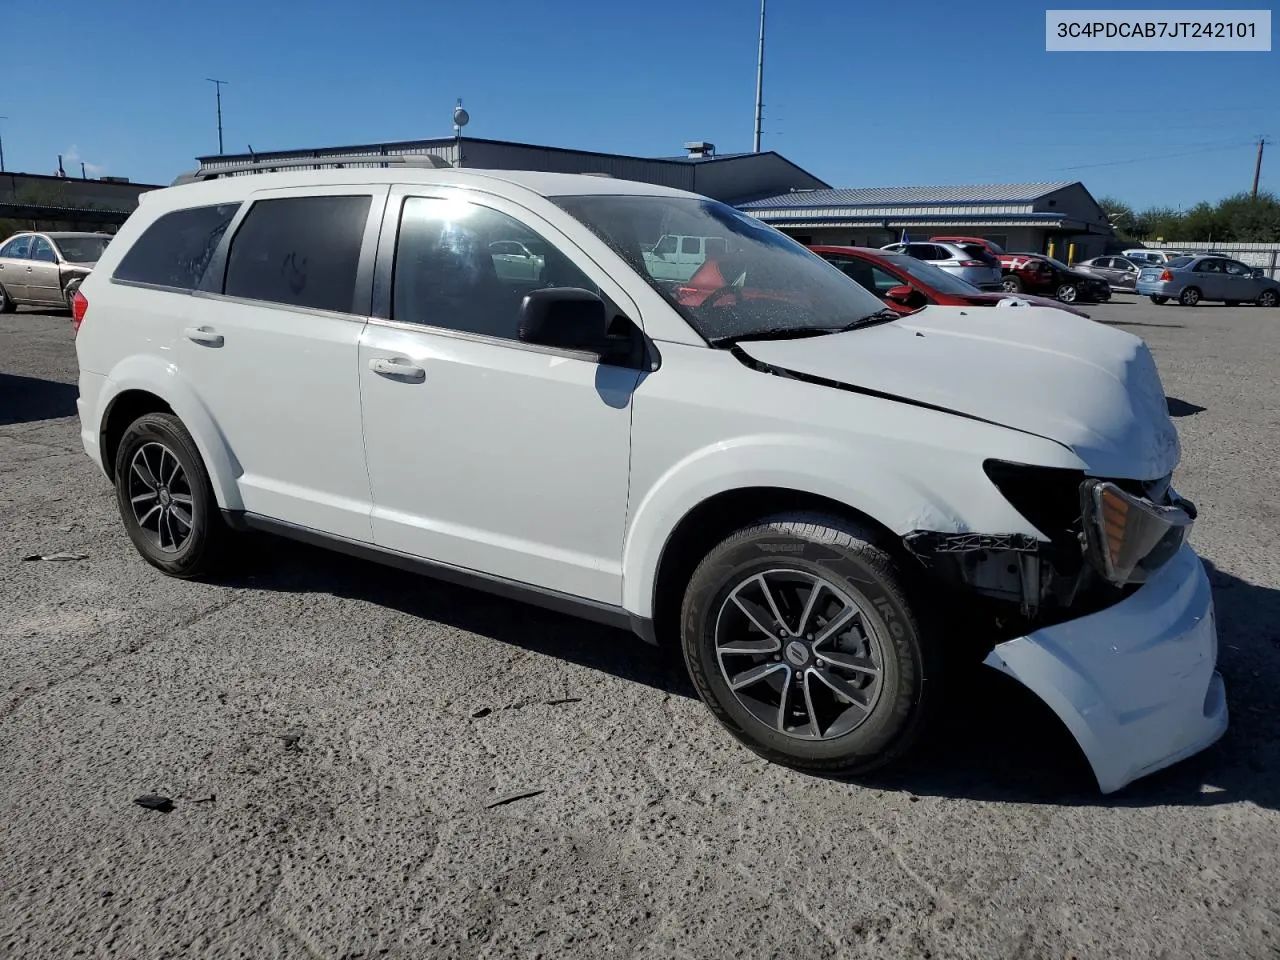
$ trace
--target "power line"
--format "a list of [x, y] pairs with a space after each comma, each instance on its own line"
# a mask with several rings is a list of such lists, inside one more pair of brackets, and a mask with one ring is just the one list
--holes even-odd
[[1167, 154], [1155, 155], [1087, 164], [1050, 168], [1054, 170], [1069, 171], [1108, 166], [1112, 166], [1168, 159], [1174, 159], [1182, 157], [1226, 150], [1235, 148], [1245, 144], [1251, 144], [1253, 141], [1236, 141], [1216, 146], [1206, 147], [1194, 150]]

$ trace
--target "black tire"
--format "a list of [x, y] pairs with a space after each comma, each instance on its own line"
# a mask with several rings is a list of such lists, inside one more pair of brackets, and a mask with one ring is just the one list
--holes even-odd
[[1165, 304], [1169, 300], [1169, 296], [1157, 295], [1150, 295], [1149, 299], [1153, 303], [1159, 305]]
[[1002, 277], [1001, 285], [1003, 290], [1007, 293], [1019, 293], [1024, 289], [1021, 281], [1015, 274], [1007, 274]]
[[[792, 514], [770, 518], [734, 534], [709, 553], [695, 570], [686, 592], [681, 615], [681, 640], [687, 667], [700, 696], [720, 722], [745, 745], [768, 760], [811, 773], [840, 776], [864, 773], [892, 762], [909, 750], [924, 728], [938, 695], [939, 650], [923, 629], [907, 590], [908, 581], [890, 554], [875, 544], [873, 535], [855, 524], [824, 515]], [[858, 630], [833, 631], [835, 653], [848, 653], [847, 643], [866, 643], [867, 659], [879, 664], [879, 679], [867, 680], [869, 709], [853, 711], [813, 671], [843, 672], [809, 650], [808, 659], [793, 659], [794, 647], [808, 647], [798, 594], [787, 595], [776, 587], [784, 628], [797, 631], [777, 640], [779, 650], [723, 656], [744, 659], [746, 672], [769, 667], [772, 678], [741, 689], [760, 691], [760, 697], [782, 696], [773, 686], [792, 691], [791, 707], [812, 718], [820, 702], [847, 713], [826, 726], [806, 720], [805, 729], [818, 732], [821, 738], [803, 739], [766, 722], [731, 689], [728, 675], [740, 676], [736, 659], [731, 669], [718, 654], [717, 631], [730, 622], [744, 625], [745, 631], [727, 636], [758, 637], [759, 645], [775, 642], [734, 604], [733, 594], [753, 588], [753, 577], [820, 577], [855, 602]], [[823, 625], [817, 608], [832, 609], [819, 602], [810, 617], [820, 644]], [[768, 717], [789, 716], [781, 705], [763, 705], [758, 711]], [[804, 697], [804, 688], [791, 683], [808, 683], [812, 699]], [[860, 717], [850, 728], [846, 719], [850, 713]]]
[[1195, 306], [1201, 301], [1202, 297], [1201, 292], [1195, 286], [1190, 286], [1183, 289], [1178, 298], [1180, 304], [1184, 306]]
[[[118, 447], [115, 464], [117, 503], [125, 528], [139, 553], [152, 565], [175, 578], [192, 579], [213, 572], [222, 556], [229, 534], [219, 510], [205, 465], [188, 431], [176, 415], [152, 412], [137, 419], [126, 429]], [[150, 528], [151, 518], [138, 514], [154, 507], [163, 511], [161, 497], [171, 511], [168, 518], [169, 541], [167, 549], [161, 519], [153, 519], [157, 526], [154, 537]], [[152, 500], [142, 500], [136, 513], [134, 501], [150, 492], [156, 492]], [[183, 515], [189, 518], [186, 535], [182, 537]], [[167, 474], [175, 459], [181, 472]], [[134, 469], [140, 451], [144, 466]], [[147, 480], [144, 468], [156, 485]]]
[[82, 282], [82, 279], [76, 279], [69, 282], [64, 289], [64, 295], [67, 311], [73, 312], [73, 299], [75, 294], [78, 290]]
[[13, 300], [9, 297], [7, 293], [1, 285], [0, 287], [0, 314], [6, 314], [13, 313], [16, 309], [16, 305]]
[[1268, 307], [1275, 307], [1280, 304], [1280, 291], [1273, 289], [1269, 289], [1262, 292], [1256, 300], [1257, 306]]
[[1055, 297], [1062, 302], [1069, 303], [1075, 303], [1079, 298], [1079, 290], [1077, 285], [1073, 283], [1067, 282], [1059, 285], [1055, 293]]

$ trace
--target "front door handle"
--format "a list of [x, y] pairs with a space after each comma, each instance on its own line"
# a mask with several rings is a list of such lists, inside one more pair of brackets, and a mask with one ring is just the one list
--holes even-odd
[[423, 382], [425, 378], [425, 371], [423, 367], [415, 365], [402, 358], [377, 358], [369, 361], [369, 368], [375, 373], [386, 377], [413, 382]]
[[224, 343], [224, 337], [209, 327], [189, 327], [184, 330], [185, 336], [194, 342], [211, 347], [221, 347]]

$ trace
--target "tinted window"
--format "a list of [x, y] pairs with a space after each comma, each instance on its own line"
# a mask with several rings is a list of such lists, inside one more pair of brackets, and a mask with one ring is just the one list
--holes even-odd
[[28, 235], [14, 239], [0, 249], [0, 256], [14, 258], [24, 259], [28, 257], [32, 238]]
[[[532, 231], [506, 214], [464, 201], [428, 198], [407, 198], [403, 208], [395, 258], [392, 319], [508, 339], [517, 339], [519, 306], [526, 292], [547, 287], [578, 287], [598, 292], [598, 288], [569, 259]], [[492, 244], [510, 240], [541, 251], [522, 271], [513, 268], [495, 259]]]
[[684, 237], [681, 241], [681, 254], [699, 255], [700, 251], [700, 238], [692, 237]]
[[371, 201], [370, 196], [309, 196], [258, 201], [248, 213], [230, 245], [224, 291], [229, 296], [344, 313], [353, 313], [357, 269]]
[[56, 256], [52, 247], [48, 241], [41, 237], [33, 238], [31, 253], [31, 258], [35, 260], [47, 262], [56, 262]]
[[54, 239], [55, 245], [59, 250], [65, 260], [75, 263], [93, 263], [100, 259], [103, 252], [110, 241], [110, 237], [64, 237]]
[[940, 254], [938, 248], [928, 244], [908, 244], [905, 248], [905, 252], [909, 255], [918, 259], [927, 261], [934, 260], [944, 260], [949, 258], [947, 254], [943, 253]]
[[1087, 262], [1088, 265], [1101, 268], [1110, 268], [1113, 266], [1113, 262], [1111, 258], [1102, 257]]
[[189, 290], [196, 289], [222, 236], [240, 204], [226, 204], [174, 211], [163, 215], [148, 227], [122, 258], [113, 275], [114, 279]]
[[994, 262], [994, 259], [985, 248], [980, 245], [974, 244], [959, 244], [960, 248], [972, 258], [986, 262]]

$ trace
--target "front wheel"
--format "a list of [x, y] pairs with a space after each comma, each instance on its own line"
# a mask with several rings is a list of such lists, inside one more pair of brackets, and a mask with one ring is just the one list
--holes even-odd
[[1076, 301], [1078, 297], [1078, 289], [1076, 285], [1071, 283], [1064, 283], [1059, 286], [1056, 292], [1056, 298], [1063, 302], [1072, 303]]
[[73, 299], [81, 284], [82, 280], [71, 280], [64, 289], [64, 297], [67, 311], [74, 312]]
[[220, 556], [228, 533], [220, 513], [205, 466], [189, 432], [176, 416], [166, 413], [151, 413], [138, 418], [127, 428], [119, 444], [115, 462], [115, 478], [118, 507], [128, 535], [143, 558], [167, 574], [188, 580], [211, 572]]
[[1020, 293], [1024, 287], [1017, 276], [1010, 274], [1003, 277], [1001, 283], [1002, 289], [1008, 293]]
[[1169, 296], [1157, 295], [1150, 295], [1149, 299], [1153, 303], [1159, 305], [1165, 304], [1169, 300]]
[[831, 775], [859, 774], [887, 764], [906, 752], [921, 732], [935, 696], [937, 653], [906, 596], [906, 579], [890, 555], [875, 545], [869, 532], [831, 516], [791, 515], [773, 518], [739, 531], [715, 548], [696, 569], [683, 600], [681, 635], [685, 660], [696, 689], [719, 721], [739, 740], [766, 759], [809, 772]]
[[1256, 301], [1259, 306], [1268, 307], [1276, 307], [1280, 300], [1280, 292], [1273, 289], [1269, 289], [1260, 294]]

